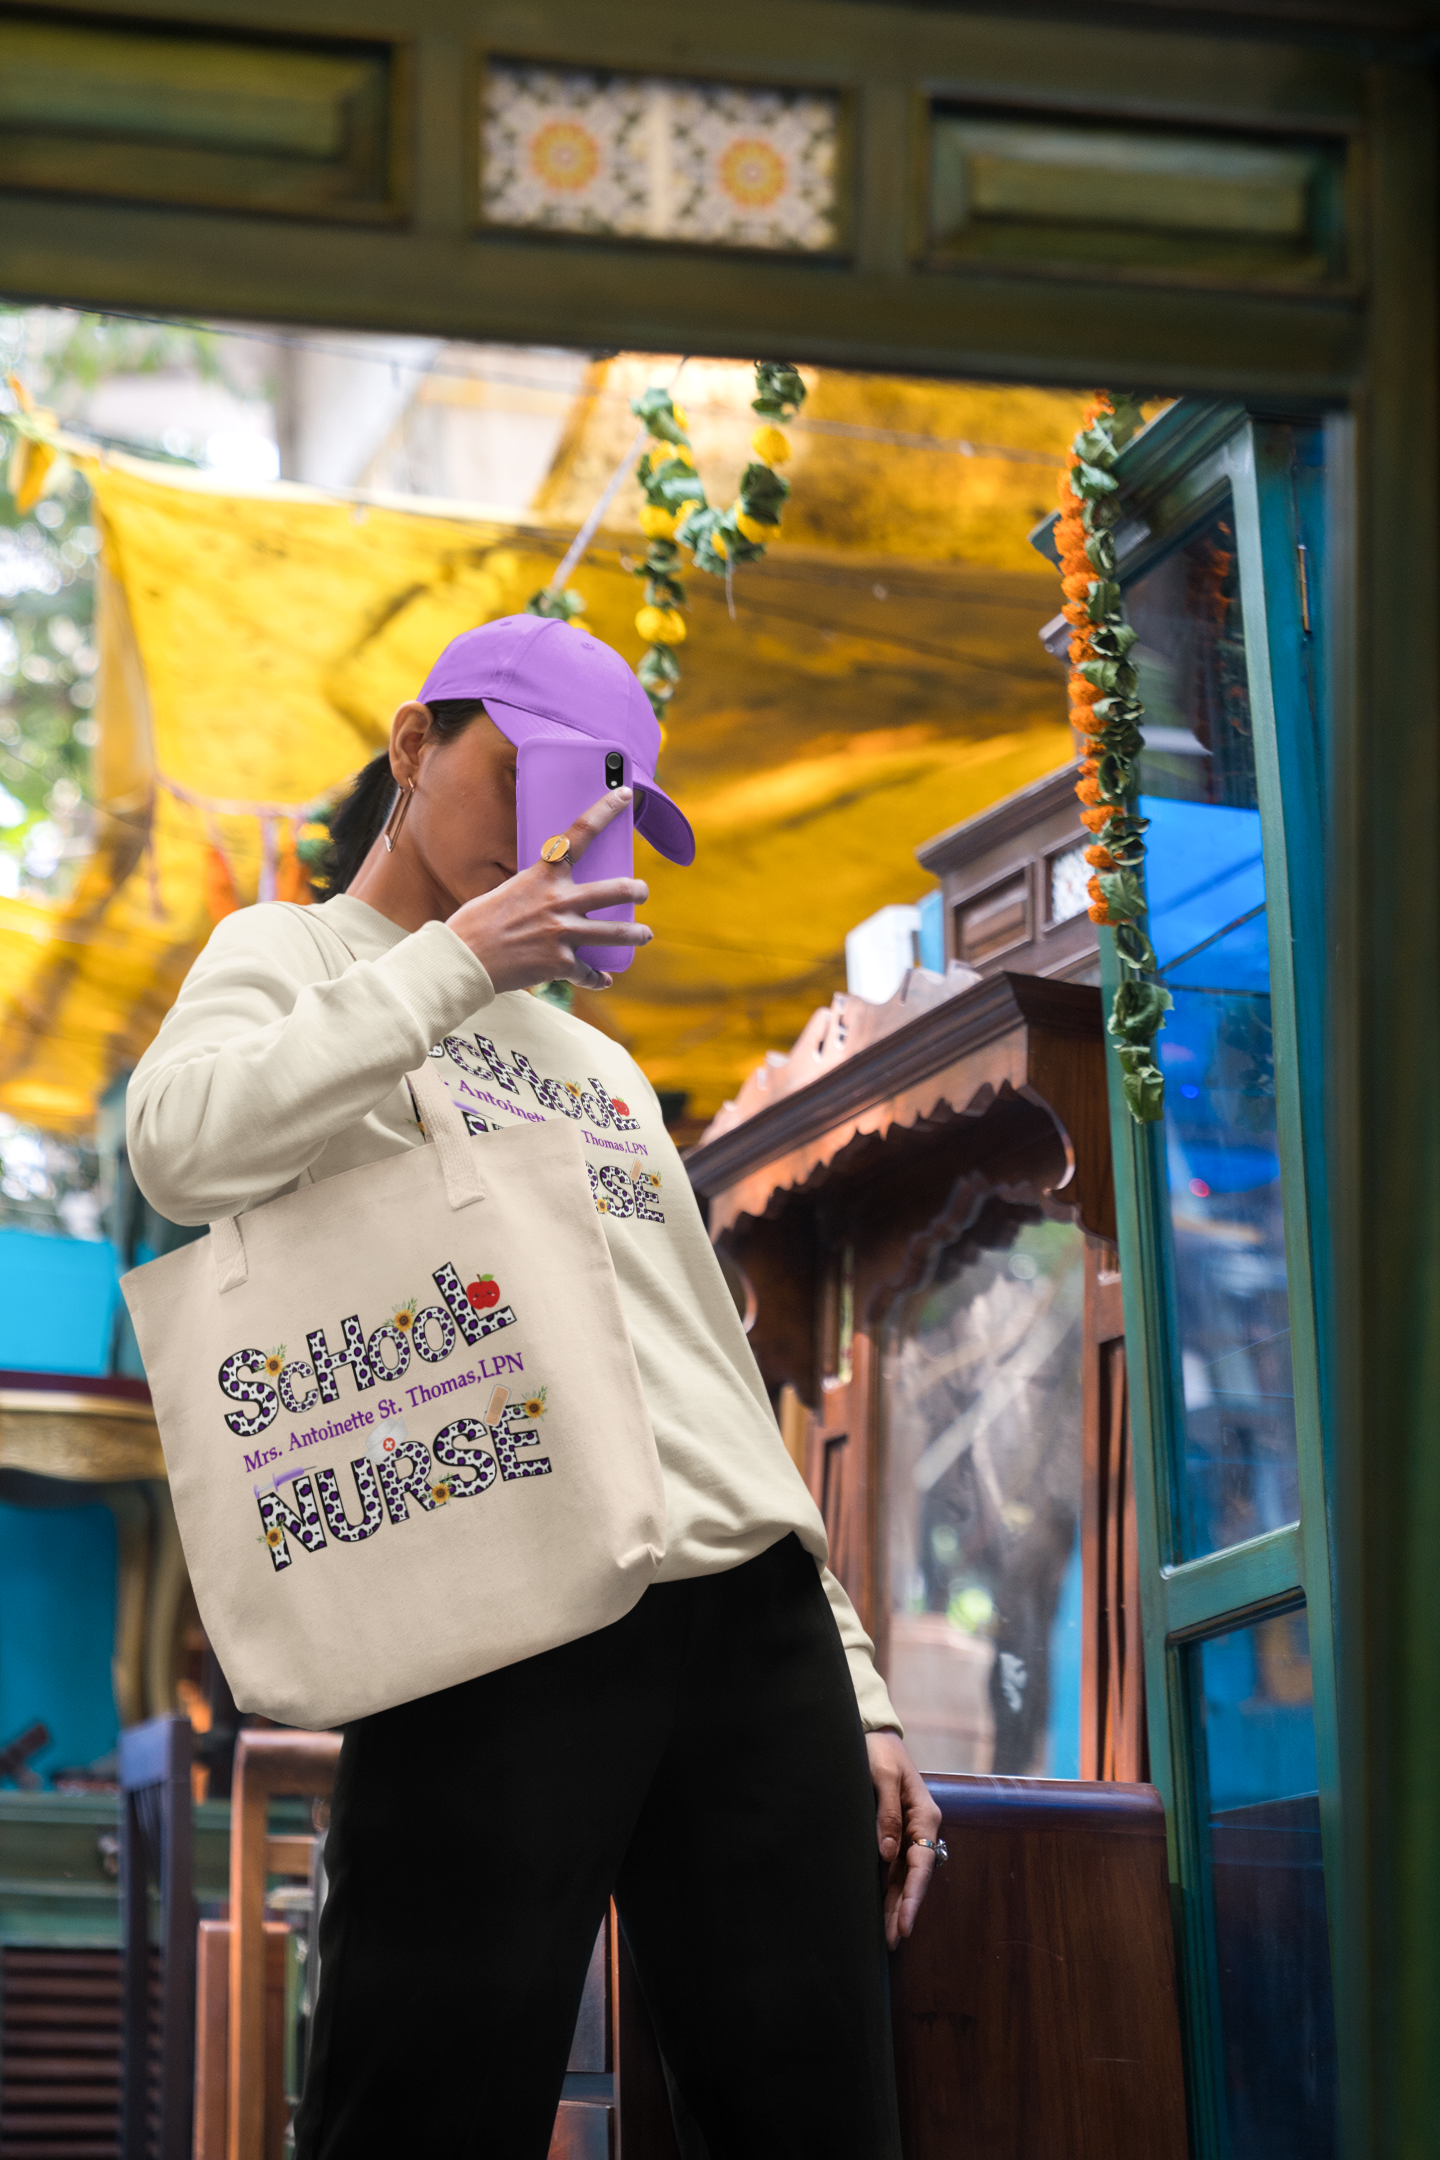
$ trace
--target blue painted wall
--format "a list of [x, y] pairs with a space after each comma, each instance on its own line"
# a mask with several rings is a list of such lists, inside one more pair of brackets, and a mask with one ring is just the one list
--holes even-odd
[[116, 1258], [110, 1243], [6, 1230], [0, 1231], [0, 1368], [100, 1375], [110, 1370], [110, 1341], [119, 1292]]
[[918, 902], [919, 916], [918, 949], [919, 965], [928, 971], [943, 975], [945, 971], [943, 903], [941, 889], [937, 887], [923, 894]]
[[38, 1719], [50, 1728], [52, 1743], [29, 1764], [41, 1774], [91, 1764], [114, 1748], [118, 1732], [111, 1671], [116, 1605], [117, 1543], [114, 1517], [103, 1503], [67, 1508], [25, 1508], [0, 1504], [0, 1740], [9, 1740]]
[[1080, 1540], [1077, 1536], [1060, 1588], [1049, 1640], [1049, 1703], [1045, 1750], [1045, 1775], [1054, 1778], [1079, 1778], [1080, 1772], [1083, 1589]]

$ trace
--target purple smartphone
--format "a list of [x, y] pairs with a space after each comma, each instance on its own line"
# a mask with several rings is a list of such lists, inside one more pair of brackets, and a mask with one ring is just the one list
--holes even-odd
[[[517, 760], [517, 865], [522, 870], [538, 860], [543, 843], [552, 835], [564, 833], [577, 817], [613, 787], [633, 784], [629, 758], [618, 743], [579, 737], [569, 741], [552, 738], [533, 739], [520, 745]], [[609, 825], [578, 860], [573, 875], [578, 884], [633, 877], [633, 802]], [[614, 974], [629, 968], [635, 954], [633, 946], [586, 945], [579, 948], [590, 965]], [[627, 903], [595, 911], [595, 922], [634, 920], [634, 904]]]

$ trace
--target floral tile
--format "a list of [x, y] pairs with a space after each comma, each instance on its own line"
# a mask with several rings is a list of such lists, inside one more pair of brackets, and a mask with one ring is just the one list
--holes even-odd
[[835, 247], [838, 237], [837, 164], [839, 105], [837, 95], [553, 69], [512, 62], [489, 64], [483, 104], [482, 201], [486, 222], [497, 225], [676, 240], [708, 245], [813, 252]]

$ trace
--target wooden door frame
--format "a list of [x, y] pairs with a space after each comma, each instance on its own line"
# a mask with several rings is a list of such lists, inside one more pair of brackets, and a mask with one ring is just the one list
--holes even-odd
[[[1331, 1468], [1341, 1675], [1342, 1882], [1350, 1952], [1339, 1975], [1338, 2021], [1353, 2041], [1343, 2077], [1347, 2153], [1422, 2150], [1440, 2107], [1440, 2064], [1429, 2029], [1440, 1994], [1440, 1858], [1432, 1818], [1440, 1770], [1440, 1667], [1428, 1651], [1440, 1533], [1440, 1455], [1433, 1434], [1440, 1342], [1440, 867], [1433, 826], [1440, 789], [1437, 479], [1435, 8], [1428, 0], [1213, 0], [1203, 3], [898, 6], [879, 0], [739, 0], [697, 16], [650, 0], [617, 0], [600, 25], [591, 0], [308, 0], [300, 22], [290, 0], [148, 0], [150, 21], [389, 39], [405, 55], [409, 174], [404, 216], [388, 229], [40, 195], [8, 196], [0, 226], [0, 290], [13, 298], [485, 338], [754, 355], [1007, 381], [1088, 384], [1101, 380], [1238, 397], [1255, 412], [1327, 410], [1353, 424], [1354, 461], [1332, 481], [1331, 601], [1336, 777], [1329, 876], [1334, 907], [1327, 1065], [1335, 1303]], [[1322, 299], [1080, 276], [938, 274], [915, 264], [916, 133], [922, 97], [940, 88], [985, 100], [1234, 126], [1334, 124], [1359, 144], [1361, 241], [1353, 290]], [[852, 256], [820, 264], [476, 233], [469, 92], [484, 48], [653, 70], [834, 83], [855, 93], [857, 195]], [[89, 16], [131, 22], [134, 0], [91, 0]]]

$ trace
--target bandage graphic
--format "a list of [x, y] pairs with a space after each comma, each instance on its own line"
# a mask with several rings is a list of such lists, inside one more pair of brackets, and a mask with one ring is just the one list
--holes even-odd
[[382, 1463], [394, 1456], [401, 1450], [407, 1438], [407, 1429], [404, 1418], [397, 1412], [377, 1427], [368, 1437], [364, 1453], [374, 1463]]
[[509, 1393], [508, 1387], [501, 1385], [495, 1385], [485, 1412], [484, 1423], [493, 1430], [498, 1424], [507, 1404]]

